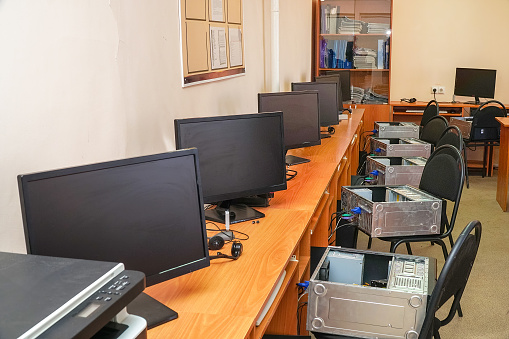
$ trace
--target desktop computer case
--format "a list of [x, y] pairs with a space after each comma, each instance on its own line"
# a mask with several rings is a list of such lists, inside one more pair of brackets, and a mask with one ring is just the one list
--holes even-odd
[[436, 277], [436, 259], [417, 256], [375, 252], [335, 247], [328, 247], [311, 277], [308, 292], [307, 330], [313, 332], [369, 338], [394, 338], [417, 339], [425, 317], [427, 303], [435, 285]]
[[457, 126], [460, 130], [464, 139], [467, 139], [471, 141], [478, 141], [499, 140], [500, 136], [500, 127], [476, 127], [473, 123], [473, 117], [452, 117], [450, 120], [450, 125]]
[[375, 136], [381, 138], [419, 138], [419, 133], [420, 127], [414, 123], [410, 122], [375, 122], [374, 127], [376, 131]]
[[378, 171], [378, 175], [374, 177], [377, 185], [410, 185], [418, 188], [420, 182], [423, 170], [426, 163], [427, 159], [423, 157], [398, 157], [376, 156], [368, 156], [366, 159], [366, 173], [370, 175], [374, 170]]
[[382, 237], [438, 234], [440, 230], [442, 207], [442, 200], [409, 185], [375, 185], [373, 186], [342, 186], [341, 191], [341, 210], [349, 212], [354, 210], [355, 220], [361, 230], [372, 237]]
[[396, 156], [400, 157], [411, 156], [416, 156], [428, 158], [431, 153], [431, 144], [421, 140], [414, 138], [382, 138], [372, 137], [370, 142], [371, 148], [371, 152], [376, 155], [385, 156]]

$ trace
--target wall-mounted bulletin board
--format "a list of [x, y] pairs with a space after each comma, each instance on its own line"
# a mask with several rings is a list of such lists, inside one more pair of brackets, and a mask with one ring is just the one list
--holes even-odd
[[245, 73], [242, 10], [242, 0], [180, 0], [180, 8], [182, 43], [183, 86], [229, 77]]

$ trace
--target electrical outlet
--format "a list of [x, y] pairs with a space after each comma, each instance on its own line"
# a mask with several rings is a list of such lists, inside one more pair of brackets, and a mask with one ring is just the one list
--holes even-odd
[[445, 94], [445, 87], [443, 86], [438, 86], [438, 93], [441, 94]]
[[433, 85], [435, 86], [431, 86], [431, 94], [435, 94], [434, 93], [438, 94], [439, 88], [439, 86], [437, 85]]

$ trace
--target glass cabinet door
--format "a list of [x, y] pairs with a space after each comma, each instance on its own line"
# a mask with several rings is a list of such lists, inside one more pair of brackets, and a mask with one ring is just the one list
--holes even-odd
[[361, 104], [380, 104], [388, 102], [389, 90], [390, 47], [391, 25], [391, 0], [323, 0], [318, 3], [317, 17], [317, 29], [318, 33], [317, 42], [317, 75], [330, 74], [344, 74], [347, 69], [349, 74], [351, 92], [350, 102]]

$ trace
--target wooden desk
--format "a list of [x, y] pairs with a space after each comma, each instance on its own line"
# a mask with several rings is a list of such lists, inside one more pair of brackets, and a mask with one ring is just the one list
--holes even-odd
[[509, 118], [507, 117], [502, 118], [499, 117], [495, 118], [501, 123], [500, 137], [499, 164], [497, 180], [497, 191], [496, 198], [503, 211], [507, 211], [507, 198], [509, 179]]
[[[418, 101], [414, 103], [409, 103], [398, 101], [390, 101], [391, 111], [391, 121], [410, 122], [420, 123], [422, 117], [422, 113], [429, 102], [422, 102]], [[441, 115], [447, 118], [454, 117], [468, 116], [470, 112], [468, 110], [480, 106], [478, 105], [459, 103], [439, 102], [440, 115]]]
[[[238, 260], [221, 259], [212, 261], [210, 267], [147, 288], [145, 292], [179, 313], [180, 318], [147, 331], [150, 339], [175, 338], [246, 338], [253, 339], [262, 337], [264, 333], [296, 335], [297, 331], [297, 304], [298, 293], [297, 282], [310, 279], [310, 246], [328, 246], [328, 225], [331, 213], [335, 211], [339, 186], [349, 184], [351, 170], [358, 167], [353, 161], [358, 157], [359, 133], [362, 128], [363, 110], [355, 110], [351, 117], [339, 124], [333, 137], [322, 140], [322, 145], [290, 151], [291, 154], [311, 158], [311, 163], [292, 166], [298, 173], [294, 180], [289, 181], [287, 191], [276, 192], [269, 208], [257, 208], [267, 215], [257, 223], [246, 222], [233, 225], [232, 229], [249, 234], [250, 239], [243, 242], [244, 252]], [[256, 321], [284, 270], [287, 274], [275, 300], [260, 326], [255, 326]], [[301, 321], [301, 328], [305, 330], [305, 321]], [[228, 247], [220, 251], [229, 253]]]

